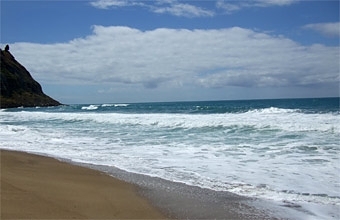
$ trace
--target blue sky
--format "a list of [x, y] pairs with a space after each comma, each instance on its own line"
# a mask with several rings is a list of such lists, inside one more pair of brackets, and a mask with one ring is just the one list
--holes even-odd
[[101, 103], [167, 101], [208, 100], [314, 97], [339, 96], [339, 1], [262, 0], [244, 1], [180, 1], [174, 0], [152, 1], [108, 0], [73, 1], [19, 1], [1, 0], [1, 47], [9, 43], [11, 53], [23, 64], [43, 87], [45, 93], [64, 103]]

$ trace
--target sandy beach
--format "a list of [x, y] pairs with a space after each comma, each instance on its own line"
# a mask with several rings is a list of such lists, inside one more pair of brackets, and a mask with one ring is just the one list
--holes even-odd
[[1, 219], [20, 219], [24, 218], [37, 219], [81, 219], [85, 218], [98, 219], [165, 219], [165, 215], [152, 206], [149, 202], [138, 194], [135, 186], [109, 176], [99, 171], [73, 165], [51, 158], [24, 153], [1, 150]]
[[48, 157], [21, 152], [1, 150], [1, 219], [287, 219], [279, 217], [280, 209], [269, 209], [270, 204], [226, 192], [221, 192], [169, 181], [158, 178], [126, 172], [115, 167], [110, 167], [68, 162]]

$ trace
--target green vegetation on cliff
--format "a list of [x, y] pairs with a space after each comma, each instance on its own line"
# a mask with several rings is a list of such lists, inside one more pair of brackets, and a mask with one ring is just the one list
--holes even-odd
[[21, 107], [50, 106], [54, 106], [61, 105], [59, 102], [44, 94], [41, 86], [38, 82], [34, 80], [28, 71], [20, 63], [16, 61], [14, 57], [9, 51], [9, 46], [7, 45], [4, 51], [0, 49], [1, 53], [1, 72], [0, 79], [1, 85], [0, 108], [8, 108]]

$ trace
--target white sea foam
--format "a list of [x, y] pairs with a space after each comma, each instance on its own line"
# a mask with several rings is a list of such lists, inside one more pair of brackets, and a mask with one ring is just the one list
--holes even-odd
[[102, 104], [101, 107], [125, 107], [129, 106], [129, 104]]
[[118, 107], [126, 107], [130, 105], [128, 104], [116, 104], [113, 106]]
[[[237, 128], [241, 126], [248, 126], [249, 128], [260, 129], [280, 129], [284, 131], [322, 131], [326, 132], [329, 131], [339, 133], [339, 117], [336, 115], [328, 114], [320, 115], [292, 113], [286, 115], [266, 114], [262, 112], [246, 112], [248, 113], [236, 114], [204, 115], [162, 114], [149, 114], [145, 115], [141, 114], [122, 114], [116, 113], [90, 114], [72, 113], [71, 115], [65, 114], [55, 115], [46, 113], [47, 118], [52, 117], [67, 120], [77, 119], [78, 120], [91, 120], [99, 123], [118, 124], [141, 125], [152, 125], [160, 127], [179, 128], [184, 128], [188, 129], [193, 128], [226, 127], [233, 128], [234, 125]], [[87, 107], [82, 107], [83, 109], [92, 110], [96, 109], [98, 106], [91, 106]]]
[[290, 109], [285, 109], [273, 107], [271, 107], [269, 108], [257, 109], [249, 111], [251, 113], [257, 113], [272, 114], [276, 114], [291, 113], [298, 112], [298, 110]]
[[126, 107], [130, 105], [128, 104], [103, 104], [99, 105], [95, 105], [83, 106], [80, 108], [83, 110], [96, 110], [100, 107], [106, 108], [107, 107]]
[[[23, 111], [19, 114], [15, 113], [17, 117], [23, 120], [28, 117], [37, 119], [38, 120], [48, 119], [93, 121], [98, 123], [115, 124], [144, 125], [146, 126], [151, 125], [166, 128], [183, 128], [187, 129], [196, 128], [206, 128], [223, 127], [232, 129], [234, 127], [237, 129], [243, 126], [256, 129], [280, 129], [284, 131], [290, 131], [294, 132], [305, 131], [328, 131], [338, 133], [340, 132], [340, 122], [339, 115], [329, 114], [305, 114], [294, 112], [280, 110], [273, 113], [273, 111], [264, 109], [260, 111], [251, 111], [243, 113], [230, 113], [209, 115], [211, 114], [203, 115], [169, 114], [132, 114], [110, 113], [89, 113], [85, 114], [81, 113], [63, 113], [31, 112]], [[94, 110], [98, 109], [98, 105], [90, 105], [82, 107], [83, 110]]]
[[[272, 199], [285, 205], [289, 202], [307, 207], [325, 207], [334, 211], [339, 209], [340, 203], [339, 163], [340, 159], [339, 140], [340, 131], [339, 114], [304, 114], [297, 111], [274, 108], [269, 108], [241, 113], [209, 114], [134, 114], [104, 113], [89, 111], [66, 113], [28, 111], [14, 112], [0, 111], [0, 147], [11, 149], [42, 153], [82, 162], [119, 167], [126, 170], [160, 177], [171, 180], [213, 189], [229, 191], [244, 195]], [[88, 110], [99, 107], [99, 105], [89, 105], [82, 110]], [[315, 215], [330, 217], [326, 212]]]
[[98, 105], [90, 105], [88, 106], [84, 106], [80, 109], [87, 110], [94, 110], [98, 109]]
[[111, 107], [115, 105], [116, 104], [102, 104], [101, 107]]

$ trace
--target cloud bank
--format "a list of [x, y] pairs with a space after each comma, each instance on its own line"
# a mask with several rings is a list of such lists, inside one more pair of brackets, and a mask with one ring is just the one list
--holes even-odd
[[328, 23], [318, 23], [305, 25], [303, 28], [308, 29], [319, 32], [320, 33], [326, 36], [333, 37], [340, 37], [340, 22], [330, 22]]
[[223, 29], [195, 30], [162, 28], [148, 31], [144, 31], [124, 26], [93, 26], [93, 31], [91, 35], [63, 43], [53, 44], [17, 43], [10, 45], [11, 49], [17, 60], [23, 64], [39, 81], [52, 84], [102, 84], [141, 85], [150, 89], [159, 87], [174, 88], [189, 86], [211, 88], [221, 88], [231, 86], [248, 87], [312, 86], [321, 84], [325, 85], [339, 82], [339, 47], [330, 47], [319, 45], [303, 46], [289, 39], [238, 27]]

